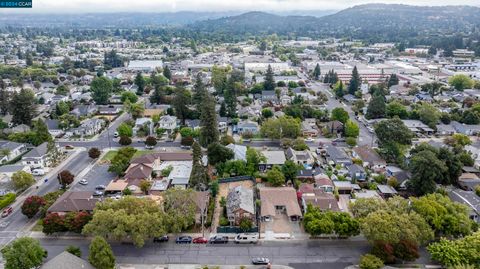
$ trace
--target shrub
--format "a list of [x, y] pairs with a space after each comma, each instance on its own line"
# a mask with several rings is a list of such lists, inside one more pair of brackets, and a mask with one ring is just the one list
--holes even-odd
[[360, 269], [379, 269], [383, 267], [384, 266], [383, 261], [379, 258], [371, 254], [368, 254], [361, 256], [359, 265]]
[[35, 216], [45, 204], [46, 203], [44, 198], [39, 196], [31, 196], [26, 199], [25, 200], [21, 208], [21, 210], [22, 214], [23, 214], [29, 218], [31, 218]]
[[16, 194], [14, 193], [7, 193], [7, 194], [3, 196], [0, 200], [0, 209], [2, 209], [6, 207], [14, 202], [16, 198]]
[[65, 251], [70, 253], [78, 257], [81, 257], [82, 253], [79, 247], [73, 246], [72, 245], [68, 246], [65, 250]]
[[480, 185], [479, 185], [475, 187], [475, 192], [477, 196], [480, 196]]
[[351, 146], [349, 147], [354, 147], [357, 143], [355, 138], [351, 137], [347, 137], [345, 140], [347, 145]]
[[193, 137], [189, 136], [185, 137], [182, 137], [181, 140], [181, 145], [186, 146], [192, 146], [192, 145], [194, 141]]
[[119, 140], [119, 144], [124, 146], [129, 145], [132, 143], [132, 139], [126, 136], [121, 136]]
[[101, 153], [99, 149], [94, 147], [92, 148], [90, 148], [90, 150], [88, 152], [89, 157], [93, 159], [97, 159], [100, 155]]
[[223, 217], [220, 217], [219, 221], [219, 225], [222, 226], [228, 226], [229, 224], [229, 223], [228, 219], [222, 216]]

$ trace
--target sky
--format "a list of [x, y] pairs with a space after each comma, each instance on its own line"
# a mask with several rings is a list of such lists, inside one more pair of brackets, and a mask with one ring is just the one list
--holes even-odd
[[[368, 3], [392, 3], [414, 5], [467, 5], [480, 6], [480, 0], [333, 0], [230, 0], [33, 0], [33, 8], [27, 12], [52, 13], [61, 13], [70, 12], [74, 13], [97, 12], [166, 12], [189, 11], [277, 11], [307, 10], [339, 10], [356, 5]], [[8, 11], [15, 12], [20, 11], [17, 9]]]

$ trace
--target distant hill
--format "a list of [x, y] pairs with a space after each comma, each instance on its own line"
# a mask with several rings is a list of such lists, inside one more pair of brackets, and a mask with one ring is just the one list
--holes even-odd
[[350, 36], [379, 32], [396, 35], [408, 32], [417, 34], [423, 31], [440, 31], [457, 32], [470, 29], [475, 25], [480, 26], [480, 8], [469, 6], [447, 6], [437, 7], [379, 4], [366, 4], [357, 6], [343, 10], [334, 14], [321, 17], [305, 16], [282, 16], [261, 12], [249, 12], [240, 15], [202, 21], [198, 21], [190, 26], [198, 31], [213, 32], [221, 32], [241, 34], [250, 33], [250, 34], [269, 33], [289, 34], [294, 32], [298, 34], [310, 35], [314, 34], [329, 35], [334, 35], [350, 34]]

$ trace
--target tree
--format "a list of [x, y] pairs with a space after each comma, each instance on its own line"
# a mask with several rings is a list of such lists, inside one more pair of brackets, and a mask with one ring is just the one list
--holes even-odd
[[222, 67], [215, 65], [214, 65], [212, 69], [212, 76], [211, 80], [217, 94], [223, 94], [226, 89], [227, 85], [227, 75], [230, 70], [230, 67]]
[[171, 72], [168, 66], [165, 66], [163, 70], [163, 76], [168, 79], [171, 80]]
[[74, 181], [74, 176], [71, 172], [67, 170], [63, 170], [57, 175], [57, 179], [58, 179], [60, 185], [62, 185], [64, 189]]
[[264, 108], [262, 111], [262, 116], [266, 119], [270, 118], [274, 115], [272, 111], [270, 111], [272, 110], [268, 108]]
[[81, 258], [82, 253], [80, 248], [75, 246], [69, 245], [71, 246], [69, 246], [64, 250], [67, 252], [71, 254]]
[[59, 101], [55, 106], [55, 113], [57, 116], [61, 116], [70, 112], [70, 106], [67, 102], [61, 101]]
[[441, 238], [440, 241], [430, 244], [427, 248], [433, 260], [437, 261], [444, 265], [451, 267], [451, 266], [466, 265], [472, 265], [477, 269], [479, 262], [478, 254], [480, 250], [480, 232], [475, 232], [474, 234], [467, 236], [457, 240], [448, 240], [444, 238]]
[[358, 124], [349, 119], [345, 124], [345, 136], [348, 137], [356, 138], [359, 136], [360, 130]]
[[130, 137], [124, 136], [120, 136], [119, 143], [120, 145], [125, 146], [130, 145], [132, 143], [132, 139]]
[[387, 85], [388, 87], [389, 88], [395, 85], [398, 85], [399, 84], [399, 80], [396, 74], [393, 74], [389, 77]]
[[1, 250], [3, 257], [5, 261], [5, 269], [29, 269], [39, 267], [47, 256], [47, 252], [41, 246], [38, 240], [32, 238], [26, 237], [22, 237], [17, 239], [11, 243]]
[[100, 269], [113, 269], [115, 266], [115, 257], [112, 250], [110, 245], [108, 243], [103, 237], [99, 236], [95, 236], [92, 240], [89, 247], [89, 253], [88, 260], [95, 268]]
[[366, 254], [362, 256], [361, 256], [359, 265], [360, 269], [380, 269], [384, 267], [384, 265], [383, 261], [379, 258], [371, 254]]
[[396, 116], [400, 118], [401, 119], [406, 119], [408, 116], [408, 112], [405, 106], [400, 103], [396, 101], [391, 101], [386, 107], [386, 115], [388, 118], [392, 118]]
[[432, 98], [442, 92], [443, 88], [443, 84], [442, 84], [438, 82], [434, 82], [430, 83], [427, 83], [421, 86], [421, 90], [425, 92], [429, 93]]
[[443, 176], [443, 174], [447, 172], [444, 163], [440, 161], [437, 157], [432, 151], [424, 150], [419, 152], [412, 156], [409, 167], [412, 172], [412, 176], [407, 185], [409, 190], [413, 192], [418, 195], [422, 195], [435, 192], [436, 187], [436, 182], [440, 180]]
[[24, 201], [21, 208], [21, 212], [30, 219], [34, 217], [46, 203], [44, 198], [40, 196], [31, 196], [24, 200]]
[[262, 155], [261, 152], [249, 147], [246, 152], [246, 156], [247, 166], [246, 165], [247, 173], [248, 175], [253, 176], [258, 170], [259, 165], [261, 162], [265, 162], [266, 160], [265, 156]]
[[284, 116], [274, 119], [270, 118], [263, 122], [261, 127], [261, 131], [262, 135], [271, 139], [291, 138], [293, 139], [298, 137], [301, 132], [300, 126], [301, 124], [299, 119], [293, 118], [289, 116]]
[[323, 212], [318, 208], [308, 204], [307, 207], [307, 211], [304, 216], [304, 224], [306, 232], [307, 232], [313, 236], [316, 236], [324, 234], [336, 234], [339, 236], [353, 236], [358, 235], [360, 231], [359, 226], [359, 222], [352, 217], [348, 214], [343, 212], [333, 212], [329, 211]]
[[317, 64], [313, 72], [313, 76], [315, 80], [319, 80], [320, 76], [321, 76], [321, 72], [319, 64], [317, 62]]
[[190, 114], [190, 110], [187, 106], [190, 104], [191, 100], [190, 94], [189, 93], [186, 89], [182, 88], [177, 88], [176, 90], [174, 99], [172, 101], [172, 105], [175, 111], [175, 115], [182, 121], [182, 125], [185, 125], [185, 121], [188, 117]]
[[303, 168], [301, 166], [290, 160], [288, 160], [282, 165], [281, 170], [282, 172], [285, 177], [286, 181], [290, 181], [293, 183], [296, 178], [298, 171], [299, 171]]
[[161, 103], [164, 98], [165, 94], [164, 89], [159, 86], [156, 86], [153, 93], [150, 97], [150, 102], [153, 103], [157, 104], [157, 105]]
[[234, 158], [234, 154], [232, 150], [228, 148], [217, 142], [213, 143], [211, 143], [208, 147], [207, 151], [208, 161], [210, 165], [216, 165], [216, 164], [225, 162]]
[[437, 124], [439, 120], [440, 115], [437, 109], [433, 106], [427, 103], [423, 103], [418, 110], [419, 119], [425, 124], [429, 126], [430, 128], [435, 129]]
[[371, 119], [384, 118], [386, 113], [386, 108], [385, 97], [382, 95], [378, 94], [374, 94], [374, 95], [367, 108], [367, 112], [365, 116], [367, 119]]
[[345, 86], [341, 80], [340, 80], [336, 82], [333, 87], [333, 90], [336, 96], [337, 97], [342, 98], [345, 94]]
[[219, 137], [218, 125], [217, 120], [217, 116], [215, 110], [215, 102], [211, 96], [207, 95], [204, 101], [203, 105], [203, 109], [201, 109], [200, 120], [200, 124], [201, 128], [200, 133], [200, 143], [203, 147], [207, 147], [209, 145], [218, 141]]
[[24, 190], [31, 186], [35, 183], [35, 179], [34, 178], [31, 174], [24, 171], [18, 171], [13, 174], [11, 178], [13, 185], [14, 189], [18, 191]]
[[331, 120], [337, 120], [343, 123], [344, 124], [349, 120], [349, 116], [347, 111], [340, 107], [336, 107], [338, 108], [334, 108], [331, 113]]
[[132, 158], [136, 151], [137, 150], [131, 147], [125, 147], [118, 150], [118, 151], [112, 159], [111, 164], [108, 170], [109, 172], [113, 172], [119, 175], [123, 174], [124, 171], [128, 168], [131, 157]]
[[92, 148], [90, 148], [88, 152], [89, 157], [93, 159], [97, 159], [101, 154], [100, 150], [98, 148], [94, 147]]
[[131, 103], [136, 103], [138, 100], [138, 96], [132, 92], [128, 91], [126, 91], [122, 93], [121, 98], [122, 103], [126, 102], [128, 99], [130, 102]]
[[98, 77], [94, 78], [90, 86], [90, 87], [92, 94], [92, 98], [95, 102], [95, 103], [100, 105], [104, 105], [108, 104], [108, 100], [113, 90], [113, 86], [112, 81], [105, 77]]
[[155, 137], [151, 136], [148, 136], [146, 139], [145, 144], [148, 146], [153, 146], [157, 145], [157, 141]]
[[265, 76], [263, 85], [265, 91], [273, 91], [275, 90], [275, 86], [274, 75], [271, 65], [268, 65], [268, 67]]
[[221, 144], [225, 146], [231, 144], [235, 144], [235, 141], [233, 137], [229, 135], [225, 135], [221, 137], [220, 142]]
[[444, 143], [455, 148], [462, 148], [462, 149], [466, 146], [471, 144], [472, 142], [468, 136], [463, 134], [457, 133], [451, 136], [444, 139]]
[[119, 136], [132, 137], [133, 135], [133, 128], [129, 125], [126, 123], [121, 123], [117, 129]]
[[30, 126], [36, 110], [36, 100], [35, 95], [33, 91], [29, 89], [21, 89], [19, 93], [14, 93], [11, 101], [12, 119], [13, 124], [25, 124]]
[[140, 96], [143, 95], [145, 88], [146, 82], [142, 74], [139, 71], [136, 76], [134, 82], [137, 87], [138, 87], [137, 90], [136, 94]]
[[84, 226], [82, 234], [100, 236], [117, 240], [132, 240], [136, 247], [142, 247], [147, 239], [165, 234], [165, 220], [166, 216], [156, 202], [150, 199], [139, 198], [129, 195], [119, 200], [107, 199], [101, 202], [97, 203], [94, 211], [92, 220]]
[[196, 106], [197, 111], [201, 113], [205, 103], [209, 97], [210, 96], [204, 84], [200, 73], [198, 74], [197, 75], [196, 79], [193, 89], [194, 87], [193, 101]]
[[458, 74], [449, 78], [449, 84], [459, 91], [463, 91], [465, 89], [470, 89], [474, 86], [474, 82], [473, 81], [468, 75], [462, 74]]
[[192, 189], [183, 189], [171, 188], [166, 191], [164, 195], [164, 199], [165, 221], [168, 232], [174, 233], [178, 233], [186, 229], [195, 223], [195, 213], [197, 207], [194, 198], [194, 193]]
[[274, 166], [273, 168], [268, 171], [267, 170], [266, 177], [267, 181], [273, 186], [277, 187], [280, 186], [284, 185], [286, 181], [285, 182], [285, 177], [281, 170], [282, 169], [278, 166]]
[[150, 191], [151, 185], [152, 185], [150, 181], [144, 179], [140, 181], [139, 186], [141, 191], [146, 195], [148, 195], [149, 189]]
[[349, 93], [353, 95], [355, 95], [355, 92], [359, 90], [361, 82], [361, 79], [356, 66], [355, 66], [353, 70], [352, 69], [352, 74], [349, 85], [348, 90]]
[[413, 134], [404, 124], [401, 120], [397, 118], [393, 118], [379, 122], [375, 127], [375, 132], [377, 136], [379, 143], [381, 147], [391, 143], [397, 143], [401, 145], [410, 145]]

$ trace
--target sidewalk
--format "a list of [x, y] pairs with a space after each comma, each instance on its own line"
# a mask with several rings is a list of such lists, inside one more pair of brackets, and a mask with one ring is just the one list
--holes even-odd
[[[174, 264], [162, 265], [150, 264], [152, 265], [144, 264], [119, 264], [115, 267], [118, 269], [208, 269], [253, 269], [268, 268], [264, 265], [209, 265], [187, 264]], [[271, 265], [270, 269], [293, 269], [292, 267], [281, 265]]]

